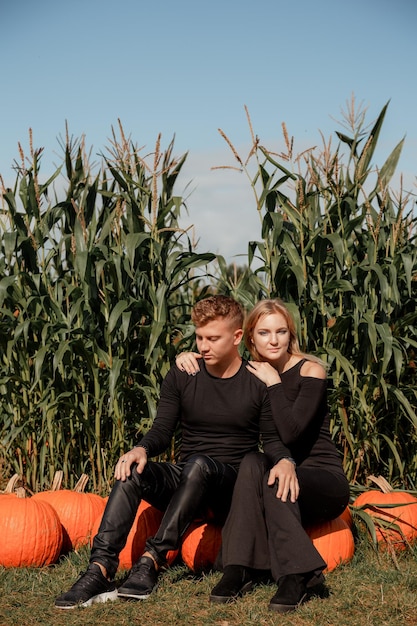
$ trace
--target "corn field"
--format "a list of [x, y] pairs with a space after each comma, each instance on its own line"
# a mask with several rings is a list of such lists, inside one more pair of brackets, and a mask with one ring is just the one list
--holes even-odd
[[[162, 153], [159, 137], [153, 154], [144, 159], [120, 126], [120, 139], [115, 134], [99, 172], [94, 175], [82, 141], [75, 141], [67, 134], [63, 147], [63, 164], [48, 181], [42, 183], [40, 176], [41, 153], [30, 145], [30, 156], [26, 158], [21, 148], [15, 189], [4, 189], [1, 219], [0, 339], [2, 352], [0, 382], [1, 388], [0, 411], [2, 416], [1, 453], [33, 490], [41, 489], [49, 484], [56, 470], [63, 469], [65, 483], [70, 486], [82, 472], [90, 473], [94, 490], [106, 491], [112, 475], [115, 459], [146, 431], [154, 416], [161, 381], [174, 357], [176, 344], [192, 332], [188, 320], [194, 296], [195, 270], [213, 260], [213, 254], [196, 254], [187, 234], [177, 226], [182, 200], [173, 194], [173, 187], [185, 158], [174, 159], [172, 144]], [[53, 192], [53, 183], [64, 184], [66, 191]]]
[[365, 480], [368, 474], [382, 474], [399, 485], [414, 489], [417, 476], [417, 376], [416, 371], [417, 325], [417, 218], [414, 210], [416, 195], [401, 188], [395, 193], [389, 187], [400, 157], [403, 140], [396, 145], [380, 169], [372, 163], [388, 105], [384, 107], [370, 131], [365, 128], [365, 111], [356, 109], [353, 99], [345, 111], [344, 124], [350, 134], [337, 132], [339, 143], [333, 151], [329, 140], [320, 151], [313, 149], [294, 155], [294, 141], [283, 124], [284, 151], [278, 154], [260, 144], [247, 114], [253, 144], [246, 159], [240, 156], [224, 132], [220, 131], [232, 152], [235, 163], [232, 168], [245, 172], [254, 195], [254, 203], [261, 219], [261, 240], [248, 242], [248, 266], [256, 262], [256, 271], [246, 270], [234, 281], [222, 263], [223, 282], [236, 297], [250, 293], [254, 302], [260, 297], [279, 297], [288, 303], [298, 321], [302, 349], [322, 357], [329, 366], [332, 435], [343, 455], [345, 471], [352, 482]]
[[[323, 139], [323, 146], [295, 154], [293, 141], [283, 124], [283, 152], [263, 147], [247, 114], [252, 146], [246, 158], [240, 156], [225, 133], [220, 131], [232, 153], [233, 168], [246, 174], [260, 220], [259, 240], [248, 242], [247, 267], [228, 267], [223, 256], [197, 252], [188, 234], [178, 226], [185, 200], [174, 194], [174, 186], [187, 155], [175, 158], [173, 142], [163, 151], [159, 136], [154, 151], [144, 157], [120, 125], [97, 165], [90, 162], [84, 139], [75, 140], [67, 134], [61, 142], [62, 164], [48, 181], [42, 183], [41, 168], [42, 151], [30, 145], [28, 156], [20, 149], [14, 189], [3, 187], [0, 220], [0, 338], [2, 351], [0, 365], [0, 457], [7, 472], [19, 472], [33, 491], [48, 487], [56, 470], [64, 469], [64, 482], [71, 487], [82, 472], [90, 474], [94, 491], [108, 491], [116, 458], [135, 443], [153, 422], [161, 382], [177, 352], [194, 346], [189, 318], [191, 305], [209, 291], [229, 293], [248, 308], [262, 297], [282, 297], [289, 305], [297, 321], [302, 349], [319, 355], [328, 363], [332, 434], [343, 457], [345, 469], [352, 483], [364, 483], [368, 474], [382, 474], [395, 485], [414, 489], [417, 479], [417, 444], [416, 323], [417, 268], [415, 194], [390, 188], [404, 141], [398, 142], [380, 169], [372, 163], [387, 110], [386, 105], [370, 129], [365, 128], [365, 114], [351, 103], [345, 115], [346, 132], [337, 132], [337, 147]], [[176, 440], [166, 454], [175, 458]]]

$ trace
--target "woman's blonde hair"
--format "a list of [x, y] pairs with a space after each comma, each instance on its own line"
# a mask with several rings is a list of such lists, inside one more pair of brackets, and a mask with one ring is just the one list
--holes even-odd
[[244, 337], [244, 342], [246, 347], [255, 361], [261, 361], [263, 360], [257, 351], [253, 340], [254, 330], [256, 325], [261, 318], [271, 314], [279, 314], [283, 316], [286, 322], [290, 335], [290, 339], [288, 349], [289, 354], [302, 357], [320, 364], [326, 368], [326, 364], [319, 358], [302, 352], [300, 348], [294, 319], [283, 301], [279, 299], [266, 299], [258, 302], [248, 314], [245, 322]]

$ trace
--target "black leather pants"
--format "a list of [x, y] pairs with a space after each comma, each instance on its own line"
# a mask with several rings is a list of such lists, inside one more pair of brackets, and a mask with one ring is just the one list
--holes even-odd
[[124, 546], [142, 498], [165, 513], [157, 533], [147, 541], [146, 548], [160, 565], [164, 564], [167, 552], [178, 548], [181, 538], [192, 521], [199, 516], [204, 519], [209, 509], [219, 523], [223, 523], [228, 513], [237, 472], [233, 466], [222, 463], [208, 456], [195, 454], [186, 462], [175, 464], [149, 461], [142, 474], [137, 474], [136, 465], [132, 466], [132, 474], [127, 481], [116, 481], [109, 498], [98, 533], [94, 538], [90, 559], [90, 563], [97, 562], [103, 565], [112, 579], [117, 571], [120, 552]]

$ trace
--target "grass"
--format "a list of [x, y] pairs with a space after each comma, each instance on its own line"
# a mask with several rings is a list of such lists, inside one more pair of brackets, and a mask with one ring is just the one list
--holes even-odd
[[20, 626], [24, 624], [51, 626], [96, 625], [197, 626], [272, 626], [278, 624], [285, 626], [413, 626], [417, 623], [417, 549], [398, 554], [395, 561], [385, 552], [377, 554], [364, 538], [359, 538], [354, 559], [351, 563], [341, 566], [326, 576], [330, 597], [313, 599], [294, 613], [279, 616], [268, 610], [268, 603], [275, 591], [274, 585], [262, 585], [232, 605], [219, 605], [208, 603], [209, 592], [220, 577], [219, 573], [208, 573], [199, 577], [191, 575], [183, 565], [176, 565], [162, 574], [158, 590], [145, 602], [117, 602], [68, 611], [56, 610], [53, 605], [55, 596], [68, 588], [88, 561], [88, 549], [83, 549], [62, 559], [56, 566], [40, 569], [0, 569], [0, 626]]

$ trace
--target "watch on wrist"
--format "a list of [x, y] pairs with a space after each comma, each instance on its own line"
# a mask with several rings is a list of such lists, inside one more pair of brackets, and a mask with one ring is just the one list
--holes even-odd
[[291, 462], [294, 466], [296, 466], [296, 462], [292, 457], [288, 456], [284, 457], [283, 457], [279, 460], [287, 460]]

